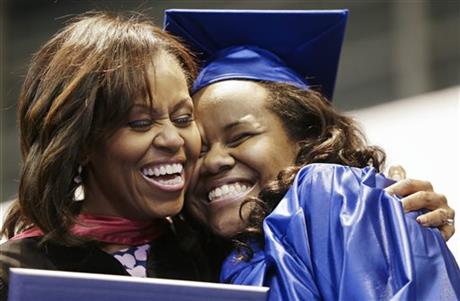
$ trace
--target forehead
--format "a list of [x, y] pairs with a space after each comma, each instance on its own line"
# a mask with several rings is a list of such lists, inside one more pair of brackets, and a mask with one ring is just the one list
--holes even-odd
[[135, 101], [136, 104], [144, 104], [147, 106], [160, 107], [176, 100], [181, 99], [190, 99], [186, 77], [184, 72], [177, 60], [174, 56], [164, 51], [161, 51], [153, 57], [151, 62], [146, 65], [145, 76], [145, 92], [139, 94]]
[[194, 95], [193, 98], [199, 120], [204, 122], [208, 120], [213, 120], [213, 122], [226, 123], [234, 122], [238, 119], [248, 119], [260, 117], [269, 113], [266, 105], [268, 94], [265, 88], [253, 81], [237, 80], [228, 80], [215, 83], [204, 88]]
[[152, 63], [148, 65], [148, 72], [153, 73], [169, 74], [177, 76], [182, 76], [180, 77], [185, 78], [185, 74], [179, 63], [178, 59], [172, 54], [164, 50], [159, 50], [152, 58]]

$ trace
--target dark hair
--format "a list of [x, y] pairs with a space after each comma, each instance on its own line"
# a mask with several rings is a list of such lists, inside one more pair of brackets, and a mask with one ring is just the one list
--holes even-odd
[[33, 225], [39, 227], [45, 234], [42, 241], [50, 240], [67, 245], [78, 244], [82, 241], [70, 234], [69, 230], [79, 209], [72, 200], [77, 185], [73, 181], [79, 165], [93, 146], [102, 138], [114, 132], [123, 122], [135, 99], [143, 95], [152, 106], [152, 95], [147, 76], [147, 70], [153, 63], [153, 57], [162, 51], [174, 57], [181, 66], [190, 86], [197, 70], [193, 55], [174, 38], [154, 25], [139, 13], [121, 13], [91, 12], [74, 18], [42, 47], [33, 58], [20, 93], [18, 111], [21, 150], [23, 163], [19, 186], [18, 196], [7, 216], [1, 233], [9, 238]]
[[240, 251], [241, 259], [249, 259], [252, 255], [252, 251], [246, 242], [251, 239], [262, 244], [262, 223], [266, 216], [274, 209], [290, 187], [299, 169], [307, 164], [316, 163], [335, 163], [355, 167], [373, 166], [379, 172], [385, 163], [385, 153], [378, 147], [368, 145], [364, 135], [352, 119], [339, 112], [318, 92], [311, 90], [303, 90], [287, 84], [271, 82], [259, 82], [268, 92], [267, 108], [278, 116], [290, 138], [298, 143], [299, 149], [294, 166], [288, 167], [280, 172], [275, 180], [267, 184], [261, 191], [258, 197], [250, 197], [242, 203], [239, 216], [243, 219], [242, 208], [250, 203], [254, 208], [246, 219], [248, 226], [235, 240], [236, 246]]

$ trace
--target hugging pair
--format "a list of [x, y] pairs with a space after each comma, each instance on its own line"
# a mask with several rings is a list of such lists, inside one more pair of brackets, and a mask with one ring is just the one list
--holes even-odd
[[[237, 12], [172, 10], [167, 13], [165, 24], [167, 30], [182, 41], [157, 28], [142, 17], [92, 13], [78, 17], [44, 45], [34, 57], [22, 89], [18, 105], [23, 165], [17, 199], [5, 221], [4, 232], [10, 239], [0, 253], [2, 292], [5, 298], [9, 267], [26, 267], [112, 274], [199, 280], [212, 280], [213, 262], [206, 260], [214, 250], [202, 247], [200, 239], [177, 240], [184, 222], [174, 217], [184, 209], [186, 216], [207, 226], [211, 232], [228, 240], [236, 237], [238, 248], [224, 262], [221, 277], [223, 282], [270, 286], [270, 300], [306, 300], [443, 299], [459, 299], [460, 273], [438, 230], [420, 226], [416, 220], [419, 212], [405, 214], [398, 196], [406, 197], [407, 181], [393, 184], [378, 172], [384, 163], [384, 152], [368, 145], [353, 121], [336, 110], [330, 105], [347, 15], [346, 11]], [[453, 210], [446, 206], [446, 200], [423, 182], [412, 181], [409, 190], [428, 190], [423, 194], [412, 194], [405, 198], [419, 210], [430, 202], [438, 205], [424, 217], [442, 230], [447, 239], [453, 232]], [[201, 65], [199, 69], [187, 47], [193, 49]]]

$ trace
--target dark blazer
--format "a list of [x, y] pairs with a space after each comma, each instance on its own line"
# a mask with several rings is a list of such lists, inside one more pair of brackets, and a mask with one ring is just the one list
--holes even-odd
[[[90, 244], [80, 247], [68, 247], [49, 242], [39, 245], [39, 238], [26, 238], [18, 240], [10, 240], [0, 246], [0, 301], [6, 301], [9, 275], [9, 267], [15, 267], [80, 272], [120, 275], [129, 275], [119, 261], [109, 254], [103, 251], [94, 244]], [[216, 281], [211, 274], [205, 257], [201, 250], [190, 240], [180, 240], [170, 231], [153, 242], [147, 260], [147, 277], [178, 279], [201, 281]]]

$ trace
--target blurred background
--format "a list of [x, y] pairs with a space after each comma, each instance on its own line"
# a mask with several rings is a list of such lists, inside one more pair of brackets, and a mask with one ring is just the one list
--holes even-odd
[[[211, 1], [152, 1], [120, 0], [116, 1], [54, 0], [0, 0], [0, 45], [1, 70], [0, 91], [1, 95], [0, 204], [0, 219], [5, 210], [7, 200], [14, 196], [18, 182], [20, 162], [15, 113], [19, 89], [32, 54], [73, 15], [90, 10], [139, 10], [152, 17], [159, 26], [163, 21], [163, 11], [168, 8], [270, 9], [329, 9], [348, 8], [350, 12], [335, 93], [334, 102], [339, 109], [349, 112], [361, 123], [371, 141], [384, 147], [388, 154], [388, 164], [400, 164], [406, 169], [408, 177], [430, 180], [437, 191], [446, 194], [450, 205], [460, 212], [460, 145], [460, 1], [437, 0], [429, 1], [416, 0], [394, 1], [293, 1], [269, 0], [259, 1], [237, 0]], [[448, 242], [458, 261], [460, 261], [460, 233]]]

